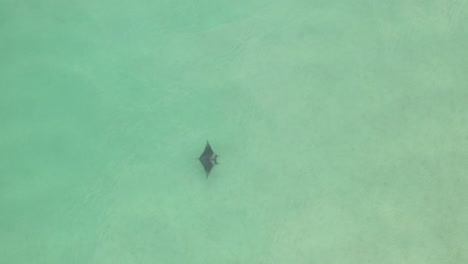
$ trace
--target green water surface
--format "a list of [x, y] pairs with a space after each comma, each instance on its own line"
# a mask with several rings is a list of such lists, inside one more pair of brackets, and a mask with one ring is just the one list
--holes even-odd
[[[133, 0], [29, 1], [0, 0], [0, 263], [11, 264], [307, 264], [468, 264], [468, 0], [325, 1], [319, 0], [268, 1], [264, 0], [208, 1]], [[203, 149], [208, 139], [221, 162], [207, 178], [197, 159]]]

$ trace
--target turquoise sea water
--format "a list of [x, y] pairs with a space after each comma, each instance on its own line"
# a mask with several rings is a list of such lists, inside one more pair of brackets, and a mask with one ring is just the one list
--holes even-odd
[[[0, 1], [0, 263], [56, 264], [69, 263], [113, 264], [146, 263], [255, 264], [370, 263], [415, 264], [468, 263], [468, 22], [467, 0], [393, 1], [205, 1], [99, 1]], [[208, 139], [221, 162], [207, 178], [197, 159], [203, 149]]]

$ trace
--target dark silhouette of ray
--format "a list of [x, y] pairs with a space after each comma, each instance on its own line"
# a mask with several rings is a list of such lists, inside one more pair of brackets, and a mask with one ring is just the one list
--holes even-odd
[[204, 151], [199, 158], [199, 159], [203, 166], [207, 177], [214, 166], [218, 164], [217, 159], [218, 155], [215, 154], [212, 149], [208, 141], [207, 142], [207, 143]]

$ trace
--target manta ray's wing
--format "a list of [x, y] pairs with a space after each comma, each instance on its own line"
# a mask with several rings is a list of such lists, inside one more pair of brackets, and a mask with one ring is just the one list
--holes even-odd
[[203, 153], [201, 154], [200, 159], [200, 160], [203, 159], [209, 159], [214, 153], [211, 147], [207, 141], [207, 143]]
[[202, 159], [204, 160], [200, 160], [203, 166], [206, 173], [206, 175], [207, 177], [214, 166], [213, 162], [209, 159]]

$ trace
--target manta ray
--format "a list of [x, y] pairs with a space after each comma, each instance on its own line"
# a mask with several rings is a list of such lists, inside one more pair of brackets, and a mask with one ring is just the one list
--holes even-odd
[[199, 159], [203, 166], [207, 177], [214, 166], [218, 164], [217, 159], [218, 155], [214, 153], [208, 141], [207, 142], [205, 148]]

